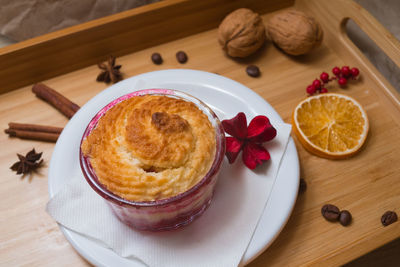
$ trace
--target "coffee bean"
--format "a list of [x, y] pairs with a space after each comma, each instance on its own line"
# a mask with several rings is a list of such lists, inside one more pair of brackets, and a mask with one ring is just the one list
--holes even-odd
[[182, 64], [186, 63], [188, 59], [187, 54], [185, 52], [181, 51], [180, 51], [176, 53], [176, 57], [178, 62]]
[[381, 218], [381, 222], [383, 226], [387, 226], [397, 221], [398, 218], [396, 213], [393, 211], [388, 211], [384, 213]]
[[301, 178], [300, 180], [299, 189], [299, 193], [304, 193], [307, 189], [307, 184], [305, 180], [306, 179]]
[[151, 57], [151, 59], [155, 65], [156, 64], [159, 65], [163, 63], [163, 60], [160, 54], [158, 53], [153, 53]]
[[249, 65], [246, 69], [247, 74], [252, 77], [259, 77], [260, 75], [260, 71], [258, 67], [254, 65]]
[[322, 215], [326, 220], [331, 221], [336, 221], [338, 220], [340, 211], [339, 211], [338, 207], [335, 206], [331, 204], [327, 204], [323, 206], [321, 210]]
[[352, 216], [350, 212], [346, 210], [342, 210], [340, 213], [339, 217], [339, 221], [341, 225], [346, 226], [350, 224], [352, 220]]

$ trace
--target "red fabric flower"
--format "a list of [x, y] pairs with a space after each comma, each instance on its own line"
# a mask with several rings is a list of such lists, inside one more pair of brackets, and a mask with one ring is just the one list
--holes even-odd
[[264, 161], [270, 160], [270, 153], [260, 144], [272, 140], [277, 134], [276, 130], [270, 123], [269, 119], [265, 116], [262, 115], [254, 117], [247, 128], [247, 120], [244, 113], [240, 112], [233, 118], [229, 120], [223, 120], [222, 124], [226, 133], [232, 136], [230, 137], [226, 137], [226, 153], [229, 163], [233, 163], [236, 159], [241, 150], [243, 150], [242, 157], [243, 161], [248, 168], [253, 169]]

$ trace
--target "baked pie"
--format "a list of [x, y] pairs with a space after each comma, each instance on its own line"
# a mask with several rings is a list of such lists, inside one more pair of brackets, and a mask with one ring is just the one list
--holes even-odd
[[[142, 211], [138, 214], [116, 212], [118, 217], [129, 224], [141, 229], [156, 230], [174, 228], [178, 225], [185, 223], [196, 214], [201, 212], [208, 206], [216, 180], [215, 176], [222, 160], [224, 148], [224, 135], [218, 119], [213, 112], [200, 101], [196, 104], [189, 100], [193, 97], [177, 91], [167, 90], [171, 94], [154, 94], [158, 90], [152, 89], [153, 94], [142, 94], [135, 93], [129, 97], [124, 96], [122, 101], [115, 101], [107, 110], [103, 110], [102, 115], [95, 117], [97, 121], [91, 129], [87, 129], [81, 144], [81, 165], [86, 178], [91, 186], [108, 200], [112, 199], [114, 203], [126, 204], [113, 207], [114, 211], [131, 206], [136, 208], [141, 207]], [[153, 208], [161, 204], [165, 209], [158, 207], [156, 214], [143, 210], [144, 206]], [[187, 218], [180, 222], [174, 217]]]
[[215, 156], [215, 131], [207, 117], [195, 104], [184, 100], [166, 96], [152, 95], [145, 95], [130, 98], [112, 107], [98, 122], [97, 127], [86, 137], [81, 146], [83, 155], [90, 158], [90, 162], [100, 182], [110, 191], [124, 199], [132, 201], [151, 201], [163, 199], [177, 195], [186, 191], [192, 187], [202, 179], [210, 168]]

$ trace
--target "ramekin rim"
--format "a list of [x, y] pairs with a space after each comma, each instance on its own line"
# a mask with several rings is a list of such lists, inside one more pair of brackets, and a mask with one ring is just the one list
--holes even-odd
[[[108, 103], [95, 114], [88, 124], [82, 136], [79, 151], [79, 159], [82, 172], [86, 180], [95, 192], [105, 199], [121, 205], [135, 207], [149, 207], [166, 205], [185, 198], [193, 194], [206, 183], [215, 175], [217, 174], [221, 166], [225, 153], [225, 134], [221, 123], [218, 117], [212, 109], [200, 99], [192, 95], [178, 90], [172, 89], [153, 88], [151, 89], [147, 89], [135, 91], [121, 96]], [[159, 200], [137, 202], [139, 201], [129, 201], [113, 193], [107, 189], [99, 182], [89, 161], [89, 158], [84, 156], [81, 149], [82, 142], [90, 133], [95, 127], [102, 116], [110, 109], [117, 104], [132, 97], [143, 95], [168, 95], [191, 101], [199, 107], [200, 106], [202, 111], [207, 110], [217, 125], [214, 126], [216, 137], [216, 150], [214, 160], [209, 170], [204, 177], [188, 190], [177, 195], [167, 198]], [[192, 101], [196, 100], [198, 103]]]

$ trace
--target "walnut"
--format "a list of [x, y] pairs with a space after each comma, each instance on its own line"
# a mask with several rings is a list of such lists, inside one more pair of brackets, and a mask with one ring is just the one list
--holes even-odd
[[218, 33], [218, 40], [222, 47], [227, 53], [229, 55], [233, 57], [245, 57], [253, 53], [261, 47], [265, 40], [265, 27], [261, 18], [257, 13], [245, 8], [240, 8], [227, 15], [219, 26]]
[[301, 55], [309, 52], [320, 45], [323, 38], [323, 32], [318, 22], [313, 18], [299, 11], [290, 10], [281, 12], [275, 15], [268, 21], [267, 28], [267, 33], [273, 42], [286, 53], [292, 55]]

